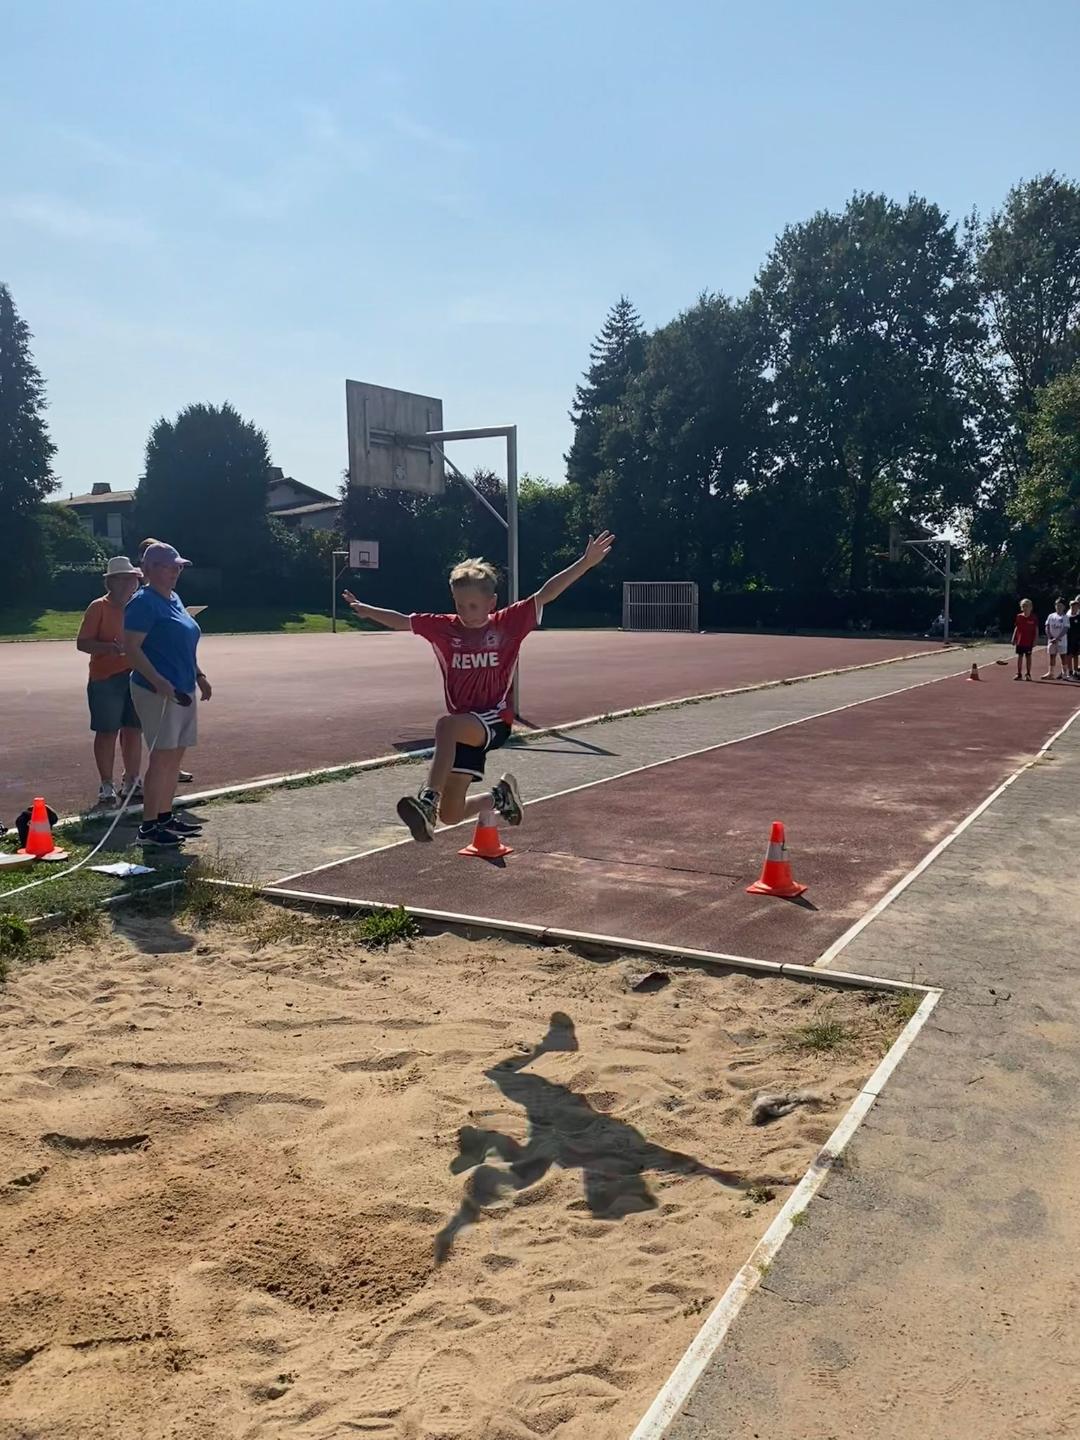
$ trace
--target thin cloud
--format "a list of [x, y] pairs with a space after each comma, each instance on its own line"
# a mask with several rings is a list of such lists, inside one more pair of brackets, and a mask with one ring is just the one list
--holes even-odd
[[153, 240], [153, 232], [141, 217], [116, 215], [90, 209], [61, 197], [40, 194], [13, 197], [2, 203], [2, 212], [12, 221], [35, 228], [58, 239], [135, 247], [145, 246]]
[[436, 149], [448, 154], [460, 155], [470, 152], [473, 147], [461, 138], [434, 128], [408, 115], [397, 113], [390, 118], [393, 128], [402, 136], [426, 147]]
[[85, 160], [104, 167], [119, 170], [140, 170], [149, 167], [147, 162], [87, 131], [64, 125], [52, 125], [52, 132], [63, 144], [76, 151]]

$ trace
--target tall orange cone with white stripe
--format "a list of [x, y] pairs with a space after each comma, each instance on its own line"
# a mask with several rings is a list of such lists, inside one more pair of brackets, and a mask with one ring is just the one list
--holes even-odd
[[39, 858], [66, 858], [65, 852], [58, 851], [54, 844], [46, 806], [43, 797], [34, 797], [26, 844], [18, 853]]
[[790, 865], [786, 857], [786, 845], [784, 825], [778, 821], [772, 824], [767, 854], [760, 877], [756, 882], [746, 888], [746, 893], [769, 895], [785, 898], [793, 898], [805, 892], [808, 887], [793, 881]]
[[971, 670], [967, 678], [970, 681], [981, 682], [981, 677], [979, 673], [978, 663], [972, 662]]

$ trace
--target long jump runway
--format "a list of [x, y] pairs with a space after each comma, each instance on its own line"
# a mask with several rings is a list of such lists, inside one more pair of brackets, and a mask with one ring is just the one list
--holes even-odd
[[[502, 833], [515, 852], [501, 863], [464, 858], [456, 852], [469, 839], [469, 826], [442, 831], [431, 846], [406, 842], [278, 883], [283, 889], [395, 904], [809, 964], [1070, 717], [1077, 698], [1066, 685], [1014, 684], [1008, 671], [996, 667], [979, 686], [954, 677], [592, 785], [530, 804], [522, 828]], [[758, 876], [772, 820], [783, 819], [795, 878], [810, 886], [802, 903], [748, 896], [744, 887]]]

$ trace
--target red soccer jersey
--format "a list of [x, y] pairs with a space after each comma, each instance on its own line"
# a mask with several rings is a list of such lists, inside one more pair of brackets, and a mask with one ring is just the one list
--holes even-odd
[[534, 596], [492, 613], [485, 627], [467, 628], [456, 614], [413, 613], [409, 618], [413, 632], [430, 642], [435, 651], [443, 674], [446, 703], [449, 713], [497, 714], [508, 724], [514, 719], [509, 697], [520, 648], [524, 638], [538, 625], [540, 616]]
[[1028, 616], [1021, 612], [1016, 615], [1015, 625], [1016, 645], [1027, 647], [1034, 647], [1037, 642], [1038, 634], [1038, 618], [1034, 615]]

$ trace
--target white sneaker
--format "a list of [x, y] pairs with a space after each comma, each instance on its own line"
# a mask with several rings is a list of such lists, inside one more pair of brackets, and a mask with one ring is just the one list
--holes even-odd
[[99, 787], [97, 802], [98, 806], [114, 806], [117, 802], [118, 797], [114, 785], [110, 782], [104, 782]]
[[120, 788], [119, 797], [122, 802], [140, 803], [143, 798], [143, 790], [141, 780], [137, 778], [133, 780], [124, 777]]

